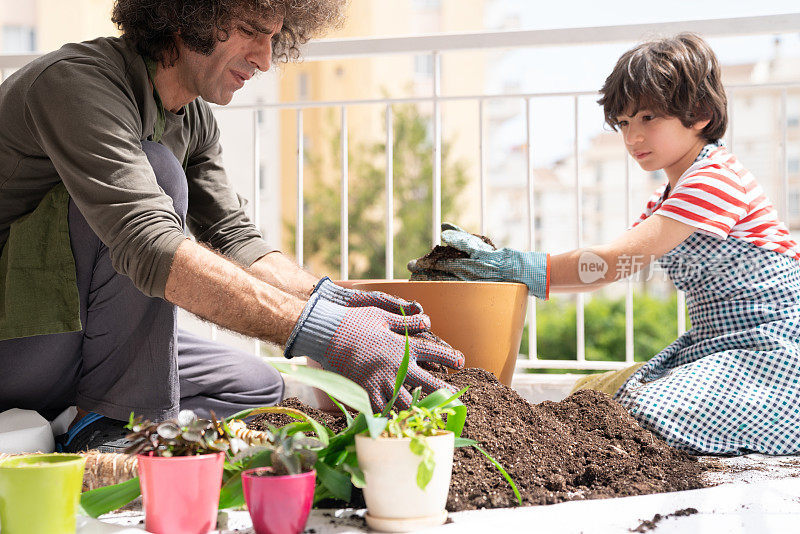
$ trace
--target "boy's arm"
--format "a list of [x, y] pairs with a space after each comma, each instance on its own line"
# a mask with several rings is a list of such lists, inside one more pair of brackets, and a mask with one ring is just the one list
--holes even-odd
[[[654, 214], [610, 243], [585, 249], [578, 249], [562, 254], [551, 256], [550, 292], [576, 292], [591, 291], [628, 276], [645, 267], [677, 246], [690, 236], [697, 228], [658, 214]], [[583, 263], [584, 280], [599, 277], [598, 279], [587, 283], [582, 280], [580, 274]], [[591, 270], [586, 265], [591, 262], [598, 266]], [[603, 264], [605, 264], [605, 273], [601, 275]]]

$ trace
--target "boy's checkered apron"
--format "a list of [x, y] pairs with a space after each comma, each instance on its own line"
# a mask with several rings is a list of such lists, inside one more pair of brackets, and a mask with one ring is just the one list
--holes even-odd
[[685, 291], [692, 328], [655, 356], [632, 376], [615, 396], [644, 427], [659, 435], [674, 447], [696, 453], [735, 454], [758, 452], [769, 454], [794, 454], [800, 452], [800, 263], [788, 257], [733, 238], [722, 240], [697, 232], [658, 261], [678, 288]]

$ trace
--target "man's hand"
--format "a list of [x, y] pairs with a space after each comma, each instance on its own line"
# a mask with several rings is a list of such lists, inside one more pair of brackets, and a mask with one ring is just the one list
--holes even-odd
[[448, 223], [443, 223], [441, 237], [445, 244], [469, 254], [469, 258], [442, 259], [433, 261], [423, 258], [409, 262], [408, 268], [412, 273], [421, 270], [433, 270], [448, 273], [461, 280], [520, 282], [529, 287], [529, 293], [541, 299], [547, 298], [547, 269], [548, 255], [540, 252], [523, 252], [508, 248], [495, 249], [478, 237]]
[[[464, 355], [442, 341], [425, 334], [430, 328], [430, 319], [421, 313], [404, 317], [376, 307], [349, 307], [329, 302], [316, 292], [307, 303], [287, 343], [285, 353], [289, 357], [305, 355], [321, 364], [324, 369], [336, 372], [360, 384], [368, 392], [374, 411], [381, 411], [392, 395], [396, 376], [404, 355], [406, 327], [409, 334], [410, 358], [405, 384], [412, 388], [421, 387], [424, 394], [428, 394], [440, 388], [454, 389], [443, 381], [432, 376], [417, 365], [417, 361], [428, 361], [459, 369], [464, 365]], [[406, 388], [401, 388], [397, 407], [406, 408], [410, 405], [411, 397]]]
[[415, 301], [409, 301], [378, 291], [363, 291], [341, 287], [332, 282], [329, 278], [325, 276], [315, 287], [314, 293], [319, 295], [324, 299], [335, 304], [347, 307], [377, 307], [394, 314], [414, 315], [423, 313], [422, 306]]

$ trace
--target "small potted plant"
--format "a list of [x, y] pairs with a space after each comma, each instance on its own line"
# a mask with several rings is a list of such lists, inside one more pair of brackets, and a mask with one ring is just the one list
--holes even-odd
[[236, 452], [238, 446], [236, 438], [231, 438], [224, 426], [214, 419], [198, 419], [191, 410], [182, 410], [177, 419], [156, 423], [132, 417], [127, 427], [133, 432], [127, 437], [134, 442], [124, 452], [137, 455], [139, 479], [145, 514], [145, 529], [154, 534], [205, 534], [215, 528], [224, 461], [226, 451]]
[[249, 447], [232, 460], [233, 464], [242, 459], [262, 456], [268, 465], [243, 471], [241, 478], [244, 495], [256, 534], [297, 534], [303, 531], [314, 499], [316, 479], [316, 473], [313, 467], [318, 459], [315, 450], [324, 447], [321, 441], [306, 436], [301, 432], [294, 432], [290, 425], [278, 429], [272, 428], [264, 432], [266, 439], [264, 445]]
[[446, 429], [445, 415], [454, 415], [454, 410], [438, 406], [431, 409], [417, 405], [416, 400], [419, 396], [418, 389], [414, 395], [415, 401], [409, 409], [396, 412], [392, 410], [385, 429], [377, 439], [373, 439], [367, 434], [357, 434], [355, 441], [359, 467], [364, 474], [365, 484], [363, 491], [367, 507], [366, 521], [370, 527], [377, 530], [393, 532], [403, 532], [445, 523], [447, 516], [445, 508], [451, 478], [454, 446], [454, 433]]

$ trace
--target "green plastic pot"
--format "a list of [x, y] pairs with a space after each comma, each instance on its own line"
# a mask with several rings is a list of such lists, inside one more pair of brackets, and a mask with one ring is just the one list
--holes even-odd
[[85, 457], [74, 454], [38, 454], [10, 458], [0, 463], [0, 531], [4, 534], [25, 534], [36, 533], [59, 534], [74, 534], [76, 530], [76, 516], [83, 480]]

